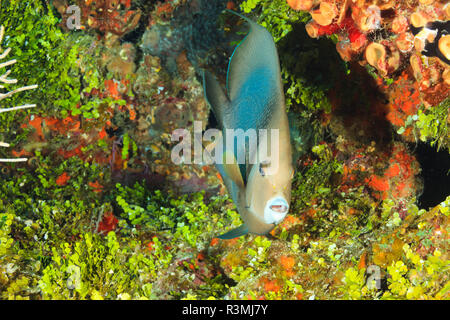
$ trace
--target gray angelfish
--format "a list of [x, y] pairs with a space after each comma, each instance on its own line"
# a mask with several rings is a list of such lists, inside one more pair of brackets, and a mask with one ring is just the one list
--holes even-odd
[[[265, 28], [239, 14], [232, 12], [249, 22], [250, 32], [235, 49], [228, 65], [226, 93], [212, 74], [205, 70], [203, 78], [205, 97], [215, 116], [225, 139], [227, 129], [257, 130], [266, 129], [268, 136], [265, 147], [260, 139], [253, 150], [249, 150], [244, 163], [237, 162], [239, 152], [246, 148], [245, 144], [236, 145], [233, 150], [227, 150], [224, 142], [223, 158], [230, 157], [234, 161], [216, 165], [244, 223], [243, 225], [220, 236], [221, 239], [230, 239], [249, 233], [264, 235], [268, 233], [283, 220], [288, 212], [291, 196], [291, 183], [294, 172], [288, 120], [286, 112], [278, 55], [272, 36]], [[279, 134], [274, 142], [270, 137], [274, 130]]]

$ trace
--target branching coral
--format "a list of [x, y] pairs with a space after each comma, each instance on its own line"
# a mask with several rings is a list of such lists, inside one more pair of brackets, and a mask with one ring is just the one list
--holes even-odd
[[[32, 85], [28, 86], [24, 86], [13, 90], [6, 93], [0, 93], [0, 101], [9, 97], [17, 93], [37, 88], [37, 85]], [[24, 105], [7, 108], [0, 109], [0, 113], [36, 107], [36, 104], [26, 104]], [[6, 84], [15, 84], [18, 82], [17, 79], [7, 79], [12, 70], [7, 70], [0, 78], [0, 82]], [[10, 52], [11, 48], [4, 49], [0, 47], [0, 61], [6, 58]], [[0, 69], [13, 65], [18, 61], [14, 59], [1, 63], [0, 64]], [[27, 158], [17, 158], [13, 159], [0, 159], [0, 162], [20, 162], [27, 161]], [[2, 43], [4, 35], [5, 29], [2, 25], [0, 28], [0, 44]], [[0, 147], [9, 147], [9, 143], [1, 142], [0, 140]], [[5, 86], [1, 85], [0, 86], [1, 89], [5, 88]]]

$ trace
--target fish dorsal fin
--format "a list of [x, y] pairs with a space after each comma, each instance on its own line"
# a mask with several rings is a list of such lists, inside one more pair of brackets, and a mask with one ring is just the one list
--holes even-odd
[[203, 76], [203, 83], [205, 98], [212, 110], [217, 121], [222, 127], [226, 127], [225, 121], [227, 117], [226, 114], [230, 112], [230, 102], [226, 94], [217, 79], [208, 71], [204, 69]]
[[223, 168], [228, 178], [232, 181], [240, 188], [244, 188], [245, 186], [244, 180], [239, 166], [233, 152], [227, 151], [225, 151], [223, 155]]
[[217, 237], [220, 239], [227, 240], [239, 237], [244, 235], [248, 233], [248, 229], [245, 224], [242, 224], [242, 225], [226, 233], [219, 236]]
[[[281, 86], [280, 69], [278, 55], [275, 44], [271, 35], [266, 29], [242, 15], [230, 10], [226, 10], [237, 15], [247, 21], [250, 26], [250, 30], [247, 35], [235, 49], [229, 62], [227, 77], [227, 91], [230, 102], [242, 95], [248, 95], [249, 84], [253, 88], [263, 88], [263, 96], [271, 92], [282, 93]], [[255, 94], [261, 94], [258, 92], [252, 92]]]

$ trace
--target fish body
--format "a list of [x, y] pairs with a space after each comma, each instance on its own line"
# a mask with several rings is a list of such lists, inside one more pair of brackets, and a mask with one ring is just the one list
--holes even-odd
[[[289, 209], [292, 179], [294, 171], [292, 164], [292, 154], [288, 121], [285, 106], [278, 55], [272, 36], [265, 28], [234, 12], [250, 24], [250, 32], [235, 49], [229, 63], [227, 75], [226, 93], [211, 72], [205, 71], [203, 81], [205, 97], [213, 112], [222, 131], [223, 141], [223, 163], [215, 163], [244, 223], [239, 227], [219, 237], [225, 240], [249, 233], [264, 235], [271, 231], [286, 215]], [[249, 148], [248, 143], [239, 143], [236, 137], [227, 135], [229, 130], [241, 130], [245, 132], [252, 130], [257, 133], [263, 132], [268, 135], [259, 135], [256, 148]], [[227, 145], [230, 139], [234, 139], [234, 146], [230, 149]], [[243, 163], [240, 158], [241, 154], [245, 155]]]

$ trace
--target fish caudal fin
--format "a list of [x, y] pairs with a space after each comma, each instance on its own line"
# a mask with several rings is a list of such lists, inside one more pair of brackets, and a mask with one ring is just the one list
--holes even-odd
[[244, 235], [248, 233], [248, 228], [244, 225], [246, 224], [242, 224], [242, 225], [226, 233], [219, 236], [217, 237], [220, 239], [227, 240], [239, 237]]
[[221, 127], [226, 127], [225, 122], [224, 124], [226, 110], [230, 108], [230, 103], [228, 98], [218, 81], [211, 73], [205, 70], [203, 73], [203, 83], [205, 98], [212, 110], [216, 119]]

